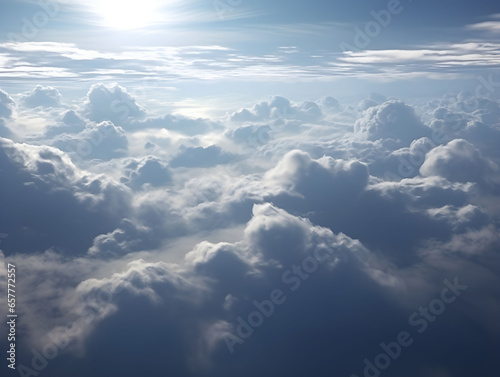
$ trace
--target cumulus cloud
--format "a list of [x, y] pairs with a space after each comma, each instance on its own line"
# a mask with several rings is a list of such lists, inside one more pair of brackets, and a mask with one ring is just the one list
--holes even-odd
[[340, 111], [342, 108], [338, 100], [333, 97], [329, 96], [323, 96], [318, 102], [319, 106], [323, 109], [324, 109], [328, 111]]
[[161, 160], [152, 156], [148, 156], [140, 160], [130, 162], [126, 165], [126, 169], [129, 173], [127, 177], [122, 177], [122, 182], [134, 189], [139, 189], [145, 185], [156, 187], [162, 186], [170, 183], [172, 179], [170, 170], [168, 168]]
[[[416, 330], [423, 328], [422, 321], [408, 325], [408, 318], [418, 305], [427, 305], [444, 288], [442, 274], [457, 273], [452, 268], [447, 271], [435, 260], [429, 259], [432, 266], [398, 273], [378, 259], [358, 241], [315, 225], [270, 204], [254, 206], [252, 219], [247, 223], [243, 237], [240, 242], [200, 243], [178, 264], [135, 260], [120, 271], [104, 278], [85, 278], [93, 268], [79, 261], [80, 270], [67, 270], [63, 266], [69, 262], [47, 254], [26, 266], [33, 272], [41, 265], [54, 276], [80, 278], [82, 282], [67, 290], [57, 290], [50, 304], [64, 309], [65, 315], [56, 317], [37, 331], [39, 338], [34, 347], [42, 349], [47, 343], [69, 350], [80, 349], [85, 358], [72, 358], [64, 354], [50, 364], [51, 375], [62, 376], [69, 359], [79, 375], [94, 373], [99, 360], [104, 356], [108, 362], [98, 366], [102, 372], [132, 375], [162, 369], [178, 375], [207, 375], [232, 376], [237, 369], [244, 377], [265, 374], [268, 369], [294, 376], [303, 375], [305, 370], [342, 374], [357, 372], [364, 368], [363, 359], [376, 357], [380, 341], [393, 341], [400, 331], [408, 331], [415, 343], [405, 355], [406, 365], [393, 364], [395, 373], [432, 362], [437, 354], [446, 365], [456, 360], [456, 352], [464, 352], [461, 347], [476, 347], [481, 339], [492, 339], [487, 329], [479, 325], [472, 346], [469, 338], [447, 345], [454, 351], [451, 355], [441, 350], [445, 338], [455, 333], [457, 324], [465, 329], [467, 323], [482, 323], [485, 309], [469, 317], [468, 308], [480, 309], [482, 301], [498, 291], [494, 288], [477, 296], [468, 293], [479, 292], [499, 280], [491, 274], [473, 279], [467, 269], [485, 273], [486, 269], [469, 264], [458, 269], [465, 274], [448, 282], [466, 289], [447, 313], [447, 320], [438, 319], [422, 338]], [[124, 326], [127, 337], [149, 345], [153, 338], [155, 347], [122, 347]], [[52, 283], [36, 287], [33, 296], [37, 297], [51, 289]], [[273, 353], [273, 360], [265, 364], [253, 362], [267, 353]], [[407, 292], [417, 291], [420, 297], [408, 300]], [[316, 362], [304, 367], [300, 356]], [[339, 361], [331, 364], [330, 353], [335, 351]], [[484, 357], [476, 362], [489, 365], [494, 361]], [[386, 326], [396, 329], [394, 334], [387, 334]], [[369, 310], [372, 321], [366, 322], [365, 312]], [[421, 281], [414, 276], [417, 272], [426, 276]], [[148, 320], [138, 321], [146, 311]], [[353, 335], [362, 332], [362, 341]], [[136, 363], [138, 357], [145, 362]]]
[[430, 136], [430, 130], [423, 124], [415, 113], [413, 108], [400, 101], [390, 100], [378, 106], [369, 107], [365, 112], [362, 118], [358, 119], [354, 126], [355, 132], [370, 140], [377, 140], [382, 138], [399, 140], [407, 145], [417, 138]]
[[423, 176], [441, 176], [453, 182], [476, 182], [482, 184], [491, 184], [493, 180], [498, 182], [500, 172], [498, 166], [490, 160], [482, 157], [479, 151], [470, 143], [462, 139], [456, 139], [446, 145], [437, 147], [430, 151], [426, 156], [425, 161], [419, 170]]
[[265, 125], [245, 125], [232, 129], [226, 131], [225, 135], [236, 142], [242, 144], [255, 145], [259, 145], [258, 141], [268, 141], [272, 138], [273, 130], [271, 126]]
[[227, 163], [235, 159], [235, 157], [229, 153], [223, 151], [219, 146], [213, 145], [206, 147], [186, 147], [182, 146], [179, 153], [173, 157], [173, 158], [170, 162], [170, 166], [174, 167], [204, 167], [204, 168]]
[[[54, 377], [67, 376], [69, 364], [74, 377], [117, 374], [131, 376], [163, 372], [178, 376], [363, 375], [366, 360], [372, 360], [403, 330], [415, 340], [404, 352], [405, 363], [393, 362], [389, 374], [419, 377], [440, 369], [457, 376], [495, 370], [497, 362], [488, 347], [498, 341], [500, 304], [498, 297], [497, 251], [499, 246], [498, 164], [496, 106], [493, 100], [477, 102], [477, 108], [465, 108], [466, 94], [445, 96], [414, 107], [376, 94], [361, 103], [341, 104], [331, 96], [295, 104], [280, 96], [217, 119], [168, 115], [150, 118], [124, 88], [94, 85], [82, 111], [66, 111], [52, 119], [42, 136], [30, 140], [52, 146], [21, 144], [0, 138], [0, 210], [9, 216], [0, 216], [0, 262], [16, 263], [21, 270], [19, 308], [25, 319], [18, 325], [24, 336], [17, 360], [32, 369], [33, 350], [44, 353], [51, 344], [60, 351], [42, 372]], [[446, 316], [427, 321], [424, 336], [408, 317], [431, 304], [435, 311], [446, 283], [467, 287], [446, 309]], [[131, 105], [126, 119], [119, 119], [115, 110]], [[6, 286], [6, 272], [0, 267], [0, 286]], [[14, 103], [0, 96], [11, 110]], [[6, 305], [4, 293], [0, 305]]]
[[5, 123], [5, 119], [11, 118], [15, 104], [12, 98], [4, 91], [0, 89], [0, 137], [5, 137], [10, 138], [14, 135], [9, 128]]
[[12, 98], [4, 91], [0, 89], [0, 118], [10, 118], [13, 112], [13, 108], [15, 104]]
[[[125, 156], [128, 146], [128, 140], [123, 128], [116, 126], [111, 122], [105, 121], [98, 124], [90, 124], [82, 131], [76, 134], [62, 134], [56, 137], [53, 141], [53, 145], [64, 151], [69, 152], [75, 160], [88, 159], [98, 159], [107, 160], [119, 157]], [[77, 129], [80, 126], [76, 125]]]
[[66, 133], [71, 134], [82, 132], [86, 128], [86, 123], [74, 110], [70, 110], [63, 114], [62, 118], [58, 124], [47, 127], [45, 133], [45, 137], [49, 138], [53, 138], [60, 134]]
[[166, 116], [149, 118], [145, 120], [138, 121], [134, 121], [127, 127], [134, 129], [162, 128], [182, 134], [191, 136], [203, 134], [222, 129], [222, 125], [216, 121], [209, 119], [198, 118], [194, 119], [185, 117], [180, 115], [175, 115], [167, 114]]
[[2, 174], [2, 184], [0, 188], [0, 205], [3, 213], [10, 213], [8, 217], [4, 216], [0, 217], [0, 228], [8, 235], [2, 242], [2, 249], [9, 254], [17, 252], [26, 253], [45, 250], [52, 247], [62, 249], [71, 254], [77, 254], [85, 251], [91, 244], [89, 237], [94, 237], [105, 229], [112, 230], [129, 207], [127, 190], [105, 177], [86, 173], [75, 167], [67, 155], [57, 149], [45, 146], [33, 146], [25, 144], [18, 144], [6, 139], [0, 139], [0, 170]]
[[127, 90], [118, 84], [108, 87], [103, 84], [94, 84], [90, 89], [87, 95], [87, 99], [84, 105], [83, 112], [84, 116], [90, 120], [96, 122], [110, 121], [119, 126], [133, 119], [139, 119], [144, 117], [146, 113], [145, 108], [140, 105], [136, 101]]
[[[286, 97], [274, 96], [269, 102], [265, 101], [259, 103], [255, 105], [250, 109], [244, 108], [230, 115], [230, 121], [239, 123], [244, 122], [255, 122], [264, 121], [272, 119], [296, 119], [304, 121], [317, 121], [321, 119], [323, 115], [321, 109], [315, 102], [307, 101], [296, 105], [291, 103]], [[329, 100], [329, 105], [334, 105], [333, 100]]]
[[62, 97], [57, 89], [49, 86], [45, 87], [41, 85], [37, 85], [31, 92], [24, 93], [21, 97], [21, 102], [24, 106], [29, 108], [44, 107], [50, 108], [53, 107], [61, 107], [61, 101]]

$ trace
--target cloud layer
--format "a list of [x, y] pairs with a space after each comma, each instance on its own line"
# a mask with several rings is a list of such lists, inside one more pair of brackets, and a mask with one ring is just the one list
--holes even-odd
[[[2, 262], [15, 263], [19, 269], [20, 346], [17, 359], [28, 375], [66, 376], [70, 367], [74, 377], [168, 373], [176, 376], [337, 375], [372, 375], [375, 368], [391, 376], [443, 376], [494, 375], [498, 369], [494, 350], [499, 341], [498, 238], [500, 171], [498, 101], [464, 92], [414, 104], [376, 94], [351, 104], [328, 96], [299, 103], [277, 95], [214, 118], [151, 113], [123, 86], [94, 84], [81, 102], [66, 102], [57, 89], [38, 86], [20, 97], [18, 112], [11, 96], [0, 90], [0, 120], [21, 130], [26, 119], [44, 117], [44, 126], [0, 139], [0, 245]], [[6, 286], [6, 270], [0, 269], [1, 286]]]

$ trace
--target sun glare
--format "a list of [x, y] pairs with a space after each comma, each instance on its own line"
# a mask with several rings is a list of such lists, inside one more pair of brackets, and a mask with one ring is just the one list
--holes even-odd
[[149, 25], [154, 21], [159, 9], [158, 0], [100, 0], [97, 5], [97, 11], [102, 18], [104, 26], [117, 29], [131, 29], [144, 27]]

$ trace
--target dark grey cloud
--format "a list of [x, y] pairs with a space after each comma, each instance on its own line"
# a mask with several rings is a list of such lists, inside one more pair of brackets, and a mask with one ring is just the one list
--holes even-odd
[[92, 243], [90, 239], [103, 232], [113, 230], [122, 217], [129, 209], [129, 196], [125, 188], [102, 176], [89, 174], [81, 171], [74, 166], [69, 157], [57, 149], [45, 146], [33, 146], [25, 144], [16, 144], [7, 139], [0, 139], [0, 169], [2, 176], [0, 203], [1, 212], [9, 215], [0, 217], [0, 227], [7, 236], [2, 242], [1, 248], [6, 254], [39, 252], [52, 247], [63, 250], [70, 254], [78, 254], [86, 251]]

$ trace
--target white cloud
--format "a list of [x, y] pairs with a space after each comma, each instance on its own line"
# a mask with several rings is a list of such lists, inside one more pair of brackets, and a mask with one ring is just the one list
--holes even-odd
[[126, 155], [128, 147], [128, 139], [123, 129], [109, 121], [105, 121], [100, 123], [88, 125], [84, 130], [76, 134], [72, 133], [62, 133], [52, 140], [53, 145], [71, 154], [75, 161], [79, 161], [83, 159], [96, 159], [107, 160], [118, 157], [122, 157]]
[[450, 142], [446, 145], [437, 147], [431, 150], [426, 156], [425, 161], [419, 170], [423, 176], [441, 176], [455, 182], [475, 182], [484, 185], [490, 185], [495, 183], [499, 184], [500, 172], [499, 167], [491, 161], [481, 156], [480, 152], [471, 144], [465, 140], [461, 139], [457, 139]]
[[181, 147], [179, 153], [172, 158], [170, 164], [173, 168], [178, 167], [209, 167], [230, 162], [235, 160], [235, 156], [223, 151], [221, 148], [215, 145], [213, 145], [206, 147]]
[[367, 109], [362, 118], [357, 120], [354, 126], [355, 131], [369, 140], [377, 140], [382, 138], [398, 140], [406, 144], [418, 138], [430, 135], [430, 131], [421, 121], [415, 113], [413, 108], [400, 101], [391, 100], [386, 102], [379, 106], [374, 106]]
[[0, 89], [0, 118], [10, 118], [13, 112], [13, 108], [15, 104], [12, 98], [4, 91]]
[[[465, 94], [447, 96], [412, 106], [374, 94], [364, 101], [342, 105], [330, 96], [313, 101], [294, 102], [278, 96], [218, 119], [167, 115], [151, 117], [123, 87], [92, 86], [85, 104], [72, 110], [25, 111], [50, 118], [45, 133], [31, 137], [31, 143], [56, 145], [69, 154], [50, 146], [19, 144], [0, 138], [0, 206], [9, 216], [0, 217], [0, 257], [24, 268], [19, 290], [26, 292], [20, 300], [27, 351], [19, 350], [20, 360], [32, 360], [29, 350], [51, 343], [66, 344], [47, 369], [54, 376], [65, 375], [69, 362], [77, 376], [95, 374], [95, 365], [105, 357], [100, 374], [137, 375], [162, 370], [177, 376], [233, 376], [236, 370], [245, 377], [272, 374], [303, 375], [319, 369], [341, 375], [352, 375], [379, 344], [408, 326], [408, 314], [438, 296], [444, 279], [457, 279], [470, 287], [447, 311], [447, 321], [436, 320], [423, 343], [415, 342], [404, 366], [390, 365], [398, 375], [433, 362], [444, 345], [455, 352], [439, 356], [442, 365], [456, 365], [456, 352], [467, 352], [490, 340], [498, 327], [498, 275], [494, 270], [500, 209], [495, 196], [498, 154], [496, 143], [498, 101], [480, 99], [475, 109], [465, 109]], [[234, 344], [235, 354], [228, 353], [227, 336], [237, 334], [239, 317], [244, 319], [277, 288], [287, 297], [243, 343]], [[123, 95], [134, 113], [120, 125], [107, 120], [117, 115], [107, 107]], [[398, 169], [401, 158], [411, 163], [412, 173], [389, 182], [384, 173]], [[251, 148], [241, 148], [250, 138], [266, 131], [273, 134], [265, 142]], [[456, 326], [475, 334], [478, 344], [456, 337]], [[430, 131], [449, 130], [441, 143]], [[264, 355], [274, 355], [268, 364], [255, 363]], [[342, 361], [331, 364], [331, 351]], [[151, 345], [143, 348], [129, 347], [129, 343]], [[8, 122], [17, 123], [19, 119], [9, 114]], [[319, 263], [317, 256], [328, 255], [329, 259]], [[443, 341], [451, 337], [457, 341], [452, 344]], [[6, 277], [0, 268], [0, 283]]]
[[115, 84], [109, 88], [102, 84], [96, 84], [91, 87], [87, 95], [87, 100], [84, 105], [83, 113], [89, 120], [97, 122], [110, 121], [120, 126], [132, 119], [137, 118], [142, 118], [146, 115], [144, 107], [138, 104], [132, 96], [128, 93], [126, 89], [117, 84]]
[[476, 30], [494, 32], [500, 32], [500, 21], [484, 21], [486, 22], [482, 22], [474, 24], [467, 25], [467, 29], [472, 30]]
[[20, 100], [22, 104], [26, 107], [30, 108], [41, 107], [61, 107], [61, 95], [58, 90], [52, 87], [44, 87], [41, 85], [37, 85], [33, 90], [22, 95]]
[[152, 156], [147, 156], [140, 160], [128, 162], [126, 168], [129, 172], [128, 177], [123, 177], [122, 182], [134, 189], [139, 189], [145, 185], [153, 187], [166, 185], [170, 183], [172, 179], [170, 170], [162, 161]]

